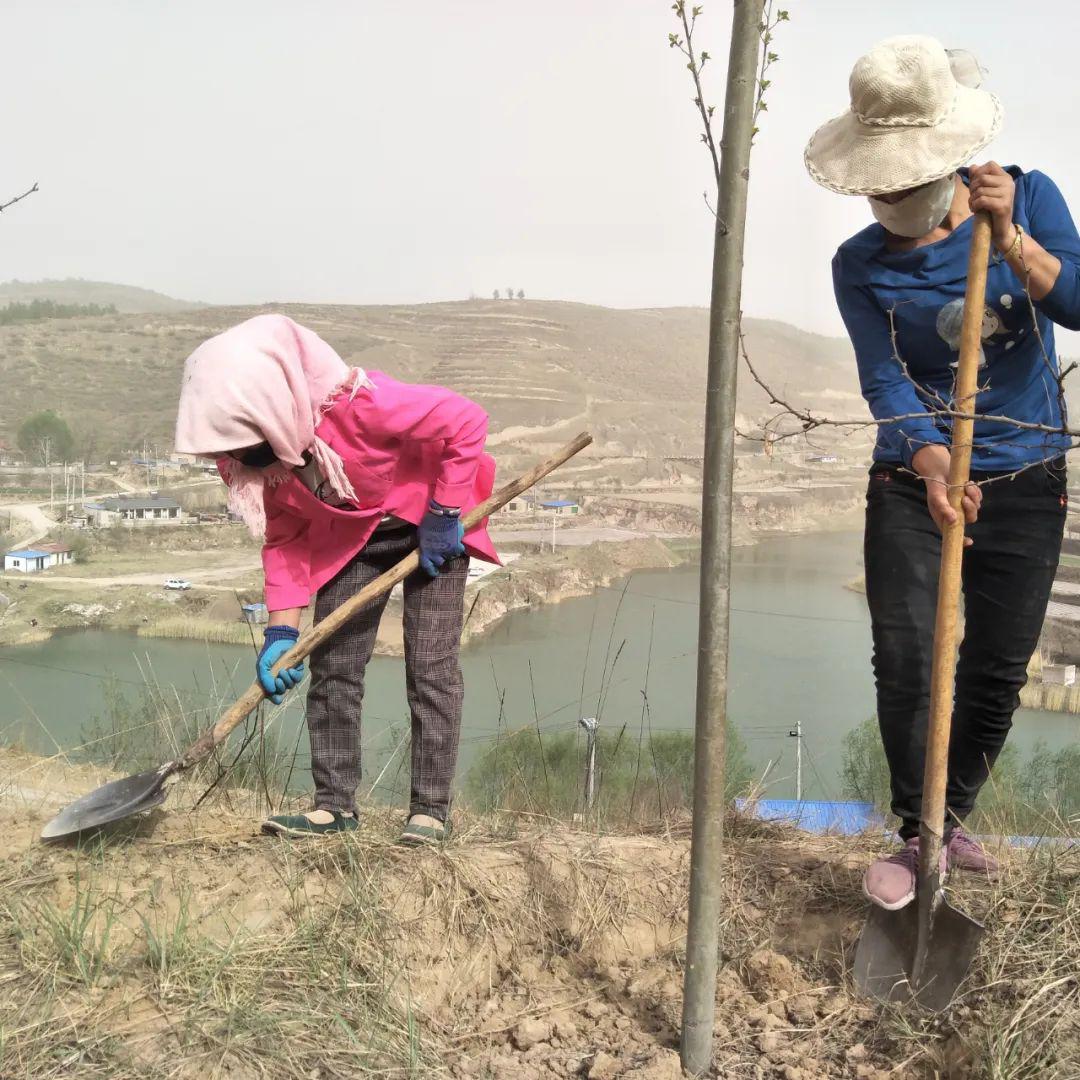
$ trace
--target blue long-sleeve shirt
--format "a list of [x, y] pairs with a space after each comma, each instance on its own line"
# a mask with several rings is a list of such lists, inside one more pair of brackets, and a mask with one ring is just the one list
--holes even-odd
[[[836, 299], [855, 351], [863, 395], [877, 420], [917, 414], [915, 418], [879, 425], [874, 461], [911, 466], [912, 455], [927, 444], [948, 444], [950, 421], [931, 413], [952, 400], [968, 259], [974, 218], [969, 218], [943, 240], [906, 252], [890, 252], [885, 248], [886, 230], [876, 222], [843, 243], [832, 263]], [[1060, 426], [1063, 419], [1055, 375], [1058, 369], [1053, 324], [1080, 330], [1080, 238], [1062, 194], [1048, 176], [1011, 166], [1007, 170], [1016, 182], [1014, 221], [1061, 262], [1061, 271], [1051, 291], [1035, 304], [1038, 328], [1050, 362], [1049, 369], [1033, 327], [1031, 310], [1021, 282], [1003, 259], [989, 266], [983, 329], [983, 362], [975, 411], [985, 415], [1004, 415], [1020, 421]], [[972, 468], [981, 471], [1010, 471], [1022, 465], [1059, 456], [1070, 445], [1066, 436], [1027, 431], [1000, 422], [976, 421]], [[908, 368], [909, 379], [896, 359], [890, 333], [890, 310], [897, 333], [896, 349]], [[968, 170], [959, 170], [966, 184]]]

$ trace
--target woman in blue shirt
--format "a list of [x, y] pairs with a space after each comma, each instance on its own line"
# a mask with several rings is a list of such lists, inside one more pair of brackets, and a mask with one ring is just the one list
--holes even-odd
[[858, 61], [850, 79], [851, 110], [818, 130], [806, 148], [805, 161], [813, 179], [835, 192], [867, 196], [876, 222], [840, 245], [832, 264], [836, 299], [854, 347], [864, 397], [879, 425], [867, 496], [865, 570], [873, 633], [878, 719], [891, 774], [893, 811], [901, 820], [902, 851], [878, 860], [868, 869], [863, 886], [870, 900], [893, 911], [914, 899], [941, 526], [955, 517], [947, 499], [951, 405], [974, 211], [990, 213], [994, 251], [988, 275], [976, 413], [1009, 419], [976, 421], [971, 476], [961, 504], [968, 527], [963, 569], [965, 636], [959, 653], [947, 792], [946, 868], [994, 873], [998, 867], [961, 827], [1006, 739], [1039, 635], [1056, 569], [1067, 506], [1063, 399], [1054, 340], [1054, 324], [1080, 330], [1080, 239], [1061, 193], [1046, 175], [991, 163], [963, 168], [1000, 130], [1002, 110], [996, 97], [979, 88], [979, 67], [968, 53], [948, 52], [932, 37], [910, 36], [885, 40]]

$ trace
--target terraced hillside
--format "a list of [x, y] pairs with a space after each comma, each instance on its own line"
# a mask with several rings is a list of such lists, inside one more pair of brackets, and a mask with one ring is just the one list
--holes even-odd
[[[702, 443], [708, 313], [701, 309], [616, 310], [568, 303], [529, 301], [470, 301], [416, 306], [371, 307], [290, 305], [276, 307], [324, 335], [347, 361], [413, 381], [444, 383], [482, 402], [492, 416], [491, 447], [508, 468], [520, 454], [531, 457], [586, 427], [597, 437], [595, 452], [575, 466], [581, 479], [603, 474], [628, 482], [692, 469]], [[163, 449], [169, 446], [181, 364], [203, 338], [268, 308], [215, 308], [180, 312], [53, 320], [0, 328], [0, 364], [6, 391], [0, 398], [0, 438], [9, 440], [21, 419], [38, 408], [52, 408], [65, 415], [98, 455], [148, 443]], [[808, 334], [781, 323], [747, 320], [748, 351], [774, 388], [804, 403], [846, 415], [862, 415], [850, 348], [846, 342]], [[771, 410], [766, 396], [744, 372], [739, 397], [741, 421], [748, 426]]]

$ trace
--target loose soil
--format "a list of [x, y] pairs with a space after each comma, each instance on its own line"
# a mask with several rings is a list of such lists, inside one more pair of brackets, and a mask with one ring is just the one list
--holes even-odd
[[[650, 835], [602, 835], [535, 818], [476, 819], [461, 810], [455, 839], [442, 850], [405, 851], [393, 844], [401, 815], [371, 807], [356, 834], [306, 844], [257, 836], [258, 798], [243, 791], [192, 811], [199, 785], [175, 789], [165, 810], [105, 838], [75, 846], [37, 844], [38, 830], [61, 803], [101, 781], [102, 773], [8, 752], [0, 756], [0, 1046], [0, 1076], [344, 1078], [359, 1075], [618, 1080], [676, 1079], [689, 855], [686, 823], [670, 822]], [[1008, 854], [1003, 882], [995, 887], [964, 881], [961, 902], [988, 920], [990, 938], [957, 1004], [942, 1018], [858, 1001], [851, 995], [850, 959], [864, 912], [858, 878], [877, 845], [866, 839], [814, 838], [736, 819], [730, 823], [726, 849], [714, 1077], [884, 1078], [1073, 1077], [1080, 1075], [1080, 1012], [1077, 1001], [1080, 859], [1075, 851]]]

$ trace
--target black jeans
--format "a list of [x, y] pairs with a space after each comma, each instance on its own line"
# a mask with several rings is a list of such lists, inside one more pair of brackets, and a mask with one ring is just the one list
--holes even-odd
[[[1012, 479], [994, 479], [990, 473], [972, 473], [973, 481], [994, 480], [982, 486], [983, 502], [978, 521], [966, 530], [975, 543], [965, 550], [962, 571], [965, 631], [958, 658], [947, 789], [947, 829], [971, 813], [978, 793], [1005, 742], [1040, 632], [1058, 562], [1067, 507], [1064, 458], [1028, 469]], [[868, 489], [864, 549], [867, 594], [872, 623], [878, 720], [891, 775], [892, 810], [900, 819], [903, 839], [918, 835], [929, 706], [931, 659], [942, 539], [928, 512], [924, 482], [896, 468], [877, 464], [871, 469]]]

